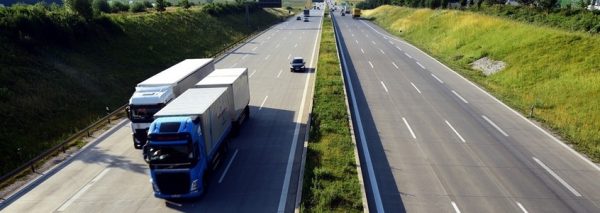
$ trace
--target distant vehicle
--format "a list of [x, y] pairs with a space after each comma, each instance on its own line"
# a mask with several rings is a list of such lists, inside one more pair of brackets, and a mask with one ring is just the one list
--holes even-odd
[[155, 197], [166, 199], [185, 198], [191, 198], [198, 197], [206, 192], [210, 172], [216, 169], [225, 156], [232, 124], [229, 110], [231, 98], [227, 86], [218, 88], [196, 88], [190, 89], [174, 100], [164, 108], [155, 114], [155, 119], [150, 126], [148, 143], [144, 148], [144, 159], [149, 165], [150, 170], [151, 182]]
[[352, 16], [353, 18], [357, 18], [361, 16], [361, 10], [358, 8], [354, 8], [353, 11]]
[[301, 16], [297, 16], [296, 20], [302, 20]]
[[294, 57], [292, 60], [291, 64], [290, 62], [290, 71], [294, 72], [295, 71], [305, 71], [305, 62], [303, 58], [301, 57]]
[[344, 11], [346, 14], [350, 14], [350, 10], [346, 10]]
[[309, 18], [308, 17], [304, 17], [304, 22], [309, 22]]
[[591, 11], [594, 10], [600, 10], [600, 0], [596, 0], [595, 4], [591, 3], [593, 4], [588, 5], [587, 9]]
[[304, 9], [303, 13], [304, 15], [304, 17], [309, 17], [310, 15], [310, 10], [308, 9]]
[[214, 70], [214, 63], [212, 58], [207, 59], [187, 59], [137, 84], [135, 91], [129, 100], [128, 106], [126, 110], [128, 118], [131, 122], [132, 134], [135, 149], [141, 149], [146, 142], [148, 129], [155, 113], [162, 109], [169, 102], [177, 97], [189, 88], [193, 87], [195, 84]]
[[345, 16], [345, 13], [343, 12], [342, 11], [341, 16]]

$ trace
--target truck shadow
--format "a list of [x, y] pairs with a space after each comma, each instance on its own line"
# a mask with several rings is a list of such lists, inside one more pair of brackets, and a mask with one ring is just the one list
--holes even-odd
[[[401, 193], [398, 189], [395, 179], [392, 173], [392, 168], [386, 157], [386, 151], [382, 144], [376, 124], [372, 115], [371, 110], [366, 100], [366, 97], [357, 75], [358, 70], [353, 65], [352, 57], [346, 52], [341, 52], [345, 57], [349, 74], [353, 84], [356, 101], [359, 108], [360, 116], [364, 130], [365, 137], [368, 142], [368, 147], [375, 173], [375, 177], [383, 203], [383, 207], [386, 212], [406, 212], [402, 199]], [[361, 164], [363, 166], [362, 170], [369, 207], [372, 211], [376, 210], [373, 194], [372, 186], [370, 182], [365, 160], [364, 151], [365, 147], [362, 146], [356, 123], [356, 115], [352, 114], [353, 125]], [[341, 36], [338, 36], [339, 41], [343, 47], [343, 50], [347, 50], [344, 40]], [[348, 79], [344, 79], [348, 94], [350, 89], [347, 85], [349, 84]], [[351, 112], [354, 112], [354, 107], [350, 105]], [[336, 26], [339, 32], [341, 30]]]
[[[219, 167], [211, 174], [206, 193], [197, 199], [175, 200], [165, 202], [165, 207], [179, 211], [188, 212], [277, 212], [291, 149], [295, 151], [294, 155], [290, 178], [289, 191], [287, 198], [286, 212], [293, 210], [299, 174], [302, 151], [306, 130], [306, 124], [298, 124], [299, 133], [295, 142], [294, 140], [296, 125], [294, 111], [256, 106], [250, 106], [250, 118], [243, 123], [237, 136], [230, 139], [227, 156], [220, 163]], [[294, 141], [296, 146], [292, 149]]]

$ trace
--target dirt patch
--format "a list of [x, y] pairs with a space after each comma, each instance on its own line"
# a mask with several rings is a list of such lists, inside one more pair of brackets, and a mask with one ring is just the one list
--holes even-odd
[[471, 63], [471, 68], [477, 70], [482, 71], [484, 75], [488, 76], [498, 72], [502, 70], [506, 67], [506, 63], [502, 61], [496, 61], [491, 59], [487, 57], [484, 57], [480, 59]]

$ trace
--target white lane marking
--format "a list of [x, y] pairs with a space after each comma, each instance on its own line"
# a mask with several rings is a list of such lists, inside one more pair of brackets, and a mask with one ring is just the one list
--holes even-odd
[[[369, 149], [367, 145], [368, 143], [365, 135], [361, 117], [356, 99], [356, 96], [353, 88], [353, 84], [348, 72], [348, 66], [346, 62], [345, 55], [341, 54], [343, 64], [344, 68], [344, 74], [346, 79], [348, 79], [348, 84], [351, 100], [353, 107], [354, 114], [356, 117], [356, 121], [360, 139], [363, 153], [365, 160], [366, 165], [373, 196], [375, 201], [376, 212], [385, 213], [383, 206], [381, 197], [376, 179], [375, 173], [373, 167], [372, 158], [371, 160]], [[339, 32], [335, 34], [336, 38], [339, 42], [339, 38], [337, 38]], [[343, 47], [339, 46], [339, 50], [343, 52]], [[336, 27], [333, 29], [337, 31]]]
[[242, 59], [244, 59], [249, 55], [247, 54], [243, 56]]
[[465, 99], [454, 90], [452, 90], [452, 93], [455, 95], [465, 103], [469, 104], [467, 103], [469, 102]]
[[387, 36], [383, 36], [384, 39], [387, 40], [388, 40], [388, 37]]
[[387, 88], [383, 81], [380, 82], [387, 94], [388, 93], [389, 93]]
[[234, 63], [231, 67], [233, 68], [234, 67], [238, 64], [236, 63]]
[[368, 38], [369, 37], [368, 34], [366, 34], [364, 35]]
[[277, 78], [279, 78], [283, 70], [280, 70], [277, 76]]
[[409, 58], [412, 59], [412, 56], [405, 52], [404, 54]]
[[354, 34], [351, 34], [352, 37], [354, 37]]
[[416, 86], [413, 82], [410, 82], [413, 87], [415, 88], [418, 93], [423, 94], [421, 92]]
[[374, 69], [373, 63], [372, 65], [371, 61], [368, 61], [368, 62], [372, 69], [373, 67]]
[[225, 177], [232, 163], [235, 159], [239, 150], [237, 148], [233, 155], [231, 159], [225, 169], [223, 173], [218, 182], [218, 183], [222, 183], [223, 178]]
[[376, 42], [374, 41], [371, 41], [375, 46]]
[[456, 213], [461, 213], [461, 212], [457, 205], [454, 201], [451, 201], [451, 205], [452, 205]]
[[498, 126], [492, 121], [489, 118], [484, 115], [481, 116], [490, 124], [494, 127], [505, 136], [508, 137], [509, 135], [505, 132]]
[[275, 48], [279, 48], [280, 44], [278, 43]]
[[433, 77], [439, 82], [443, 84], [444, 82], [435, 75], [432, 73], [431, 74], [432, 78]]
[[358, 44], [358, 40], [355, 40], [355, 43]]
[[414, 140], [415, 138], [416, 140], [416, 136], [411, 127], [407, 121], [403, 116], [402, 118], [403, 120], [408, 129], [411, 134]]
[[395, 46], [398, 50], [402, 51], [402, 50], [399, 46]]
[[268, 96], [266, 96], [260, 106], [259, 109], [260, 111], [262, 109], [268, 98]]
[[265, 60], [269, 60], [267, 59], [270, 58], [270, 55], [267, 55], [265, 58]]
[[103, 177], [109, 172], [110, 168], [106, 168], [93, 179], [81, 189], [73, 196], [62, 205], [55, 211], [60, 212], [65, 211], [71, 204], [85, 193], [90, 188]]
[[393, 65], [396, 69], [400, 69], [399, 68], [395, 63], [396, 62], [392, 62]]
[[361, 47], [361, 52], [364, 54], [365, 53], [363, 49]]
[[[286, 171], [278, 208], [278, 212], [284, 212], [287, 201], [287, 198], [290, 185], [292, 169], [295, 157], [295, 152], [298, 141], [298, 138], [300, 129], [301, 121], [304, 111], [307, 95], [310, 77], [312, 75], [306, 75], [304, 89], [300, 106], [299, 113], [297, 114], [295, 130], [294, 131], [294, 135], [290, 149], [289, 155], [287, 163]], [[321, 33], [321, 27], [320, 27], [316, 34], [314, 44], [311, 60], [310, 66], [314, 68], [315, 56], [319, 37]], [[316, 76], [317, 68], [316, 66], [314, 73]], [[322, 18], [320, 23], [322, 25]]]
[[549, 173], [556, 179], [565, 187], [575, 195], [575, 196], [579, 197], [583, 196], [571, 186], [553, 171], [548, 167], [541, 161], [538, 159], [534, 157], [532, 157], [534, 160], [535, 161]]
[[465, 140], [452, 125], [446, 120], [445, 121], [445, 122], [454, 132], [460, 139], [463, 143], [467, 142]]
[[[594, 168], [598, 171], [600, 171], [600, 166], [596, 164], [576, 151], [572, 148], [555, 137], [547, 131], [541, 127], [535, 124], [530, 120], [498, 99], [475, 84], [447, 66], [418, 48], [411, 44], [395, 38], [391, 38], [399, 42], [401, 42], [412, 47], [420, 52], [424, 55], [437, 62], [449, 71], [453, 72], [457, 76], [477, 89], [481, 92], [497, 102], [531, 125], [543, 133], [550, 138], [556, 143], [563, 147], [589, 165]], [[361, 24], [362, 23], [377, 33], [381, 35], [386, 35], [376, 30], [365, 22], [361, 20]]]
[[416, 61], [416, 62], [422, 69], [426, 69], [425, 66], [423, 66], [420, 62]]
[[256, 47], [255, 47], [251, 50], [254, 51], [258, 48]]
[[268, 39], [267, 40], [271, 39], [271, 36], [270, 36], [266, 38]]
[[516, 203], [523, 213], [528, 213], [528, 212], [520, 202], [516, 202]]
[[250, 79], [256, 72], [256, 70], [254, 70], [249, 76]]
[[303, 39], [302, 38], [302, 36], [299, 36], [299, 40]]
[[298, 45], [297, 42], [294, 46], [295, 49]]
[[289, 54], [287, 58], [289, 60], [291, 58], [291, 54]]
[[390, 40], [388, 40], [389, 43], [393, 45], [393, 42]]
[[385, 52], [381, 49], [379, 49], [382, 54], [385, 54]]

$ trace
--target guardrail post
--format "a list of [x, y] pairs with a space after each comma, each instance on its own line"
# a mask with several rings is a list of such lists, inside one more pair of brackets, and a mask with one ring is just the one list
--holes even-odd
[[31, 168], [32, 173], [35, 173], [36, 172], [34, 166], [34, 164], [31, 164], [30, 168]]
[[107, 105], [106, 108], [106, 112], [108, 117], [109, 116], [107, 119], [109, 125], [111, 123], [111, 119], [109, 115], [112, 113], [110, 113], [110, 109]]

